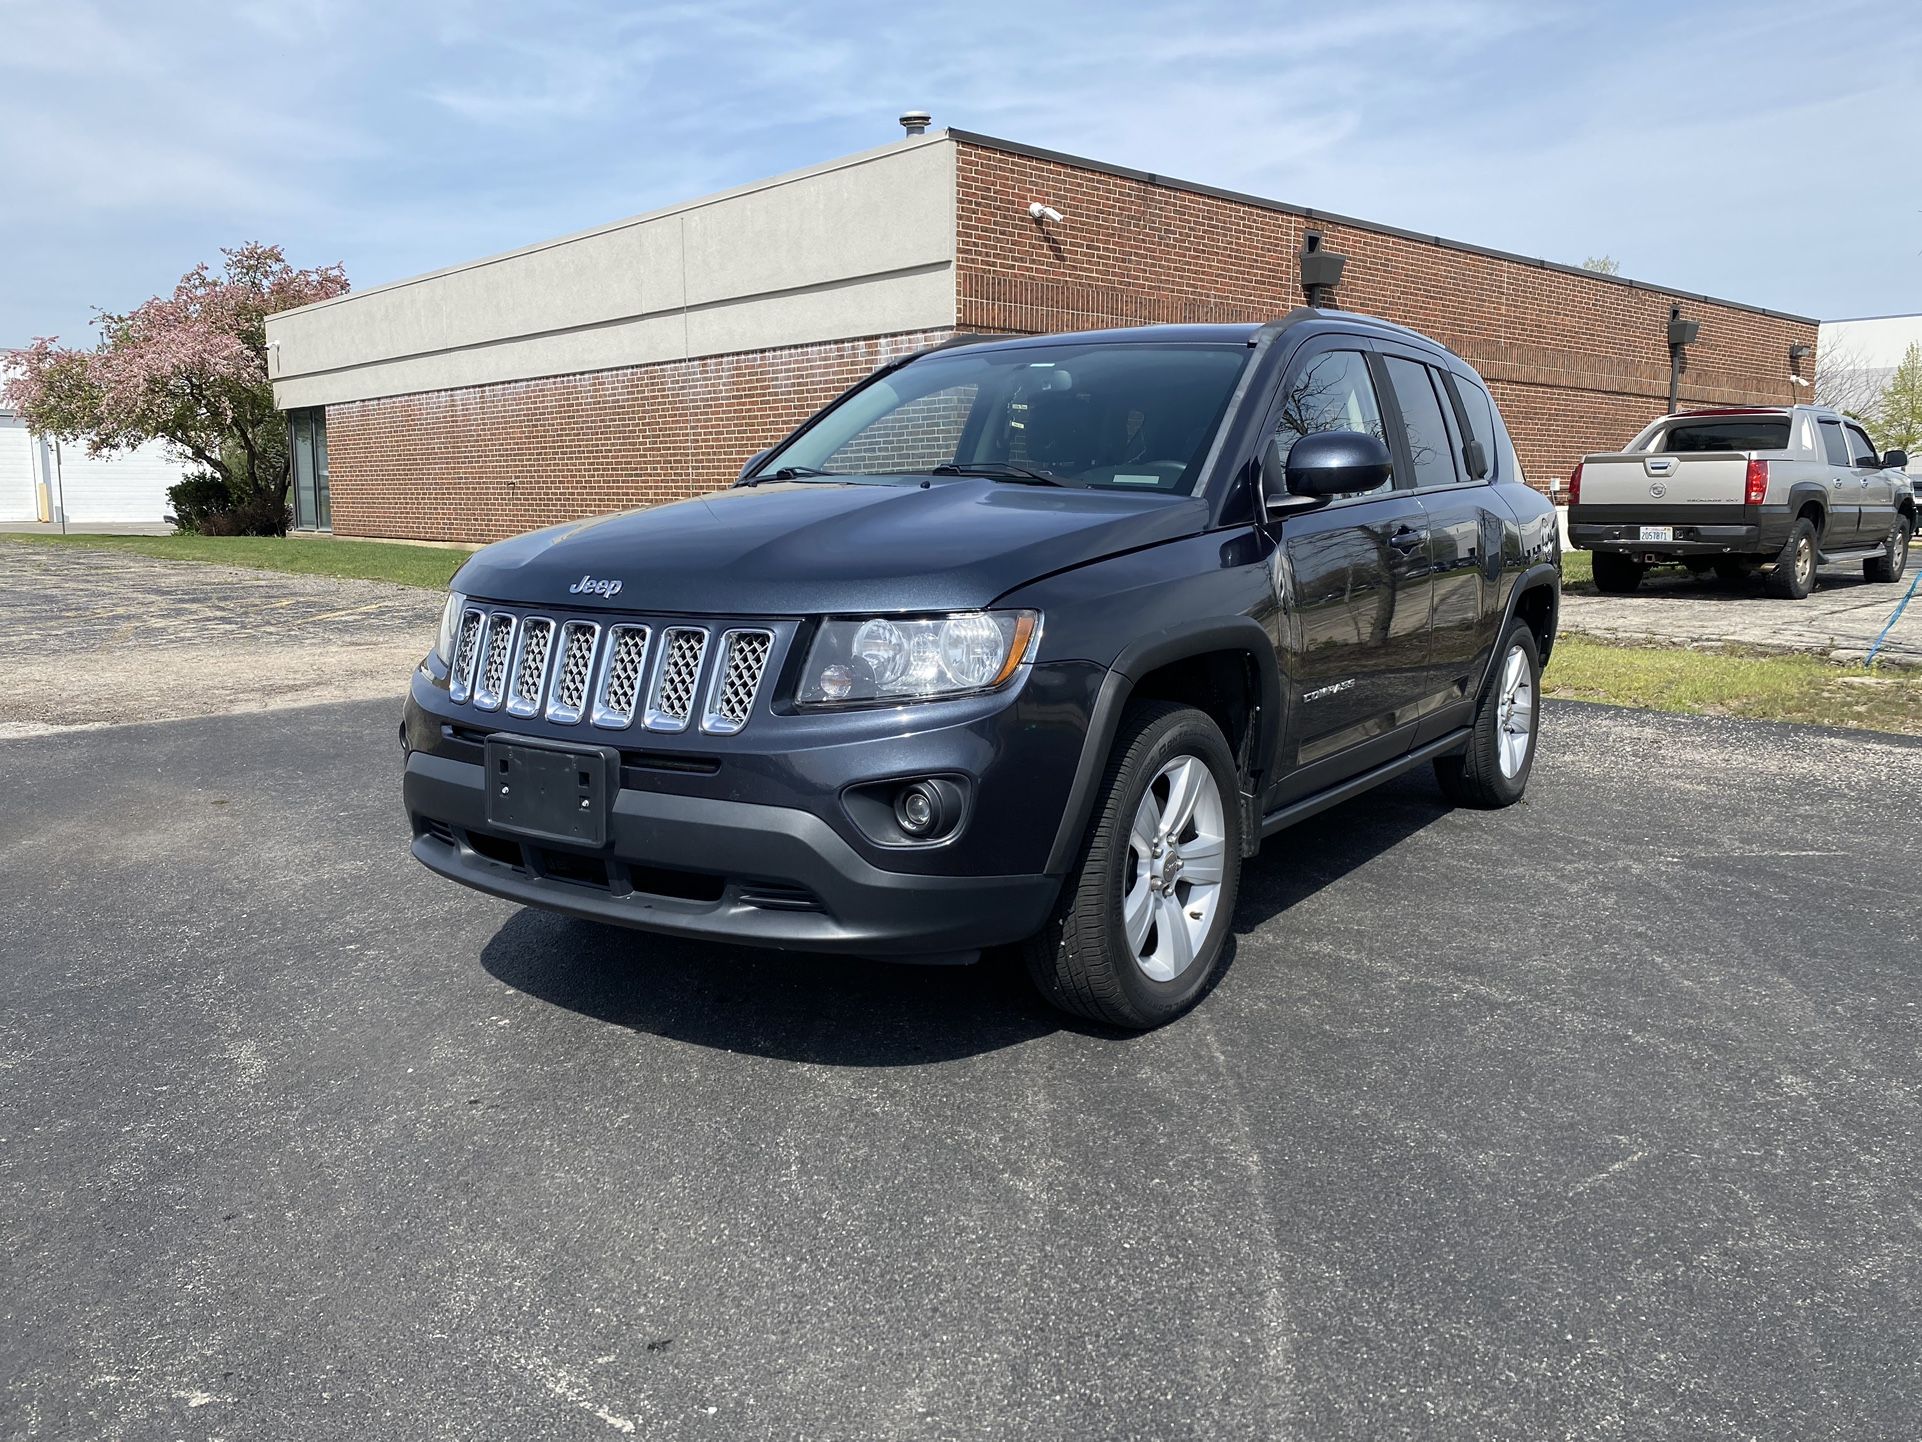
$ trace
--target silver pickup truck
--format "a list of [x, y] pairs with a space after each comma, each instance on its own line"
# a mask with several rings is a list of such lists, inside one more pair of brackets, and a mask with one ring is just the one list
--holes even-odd
[[1696, 410], [1662, 417], [1647, 427], [1620, 453], [1587, 455], [1571, 476], [1568, 527], [1573, 546], [1591, 551], [1597, 589], [1615, 595], [1635, 590], [1648, 566], [1671, 561], [1733, 579], [1761, 570], [1770, 595], [1801, 600], [1811, 592], [1817, 564], [1862, 560], [1868, 579], [1893, 582], [1903, 574], [1918, 509], [1902, 450], [1880, 455], [1859, 424], [1825, 407], [1801, 406]]

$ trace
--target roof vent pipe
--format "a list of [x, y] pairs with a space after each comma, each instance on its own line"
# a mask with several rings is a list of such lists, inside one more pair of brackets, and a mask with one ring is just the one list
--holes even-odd
[[926, 134], [932, 118], [929, 112], [918, 110], [910, 110], [900, 115], [899, 120], [909, 138]]

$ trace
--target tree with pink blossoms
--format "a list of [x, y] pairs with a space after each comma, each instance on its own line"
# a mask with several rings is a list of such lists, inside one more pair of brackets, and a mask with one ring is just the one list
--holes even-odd
[[294, 269], [279, 246], [250, 244], [225, 251], [218, 273], [201, 263], [182, 277], [171, 296], [157, 296], [125, 314], [98, 312], [95, 323], [102, 337], [93, 349], [65, 348], [49, 337], [0, 356], [6, 402], [36, 431], [85, 444], [92, 455], [109, 454], [157, 439], [200, 466], [202, 475], [175, 491], [197, 489], [210, 516], [181, 521], [204, 529], [279, 534], [286, 532], [290, 459], [285, 418], [275, 410], [268, 374], [264, 319], [271, 314], [344, 294], [350, 287], [341, 265]]

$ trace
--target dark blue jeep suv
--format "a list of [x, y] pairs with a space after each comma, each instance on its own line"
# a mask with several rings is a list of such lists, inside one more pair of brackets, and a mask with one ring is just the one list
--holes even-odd
[[1018, 943], [1041, 989], [1060, 1006], [1118, 1027], [1149, 1028], [1192, 1006], [1218, 969], [1242, 867], [1268, 835], [1425, 762], [1450, 798], [1483, 808], [1514, 803], [1528, 782], [1539, 725], [1539, 677], [1556, 632], [1560, 547], [1553, 509], [1525, 484], [1489, 390], [1461, 359], [1412, 331], [1358, 315], [1301, 309], [1269, 325], [1174, 326], [1032, 338], [964, 338], [886, 365], [750, 462], [733, 489], [641, 512], [568, 524], [489, 546], [464, 564], [405, 708], [405, 796], [418, 860], [450, 879], [529, 905], [655, 931], [775, 947], [952, 962]]

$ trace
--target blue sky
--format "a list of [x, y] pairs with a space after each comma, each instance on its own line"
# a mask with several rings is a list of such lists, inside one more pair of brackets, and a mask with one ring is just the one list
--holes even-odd
[[918, 105], [955, 126], [1560, 261], [1607, 253], [1638, 278], [1826, 318], [1922, 310], [1922, 190], [1915, 181], [1922, 126], [1922, 6], [1911, 4], [1568, 4], [1457, 0], [1153, 5], [981, 0], [966, 4], [636, 4], [474, 0], [97, 3], [93, 0], [0, 0], [0, 344], [49, 333], [84, 341], [91, 307], [127, 308], [228, 243], [278, 240], [299, 264], [339, 260], [363, 287], [488, 254], [895, 139], [897, 113]]

